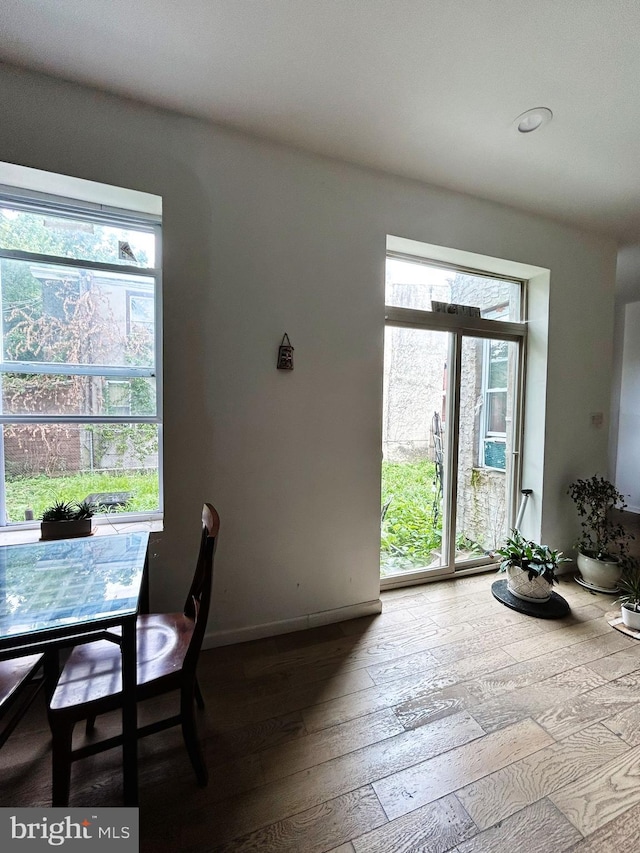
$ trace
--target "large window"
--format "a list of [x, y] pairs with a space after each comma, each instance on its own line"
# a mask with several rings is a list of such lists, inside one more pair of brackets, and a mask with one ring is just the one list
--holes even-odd
[[160, 217], [54, 197], [0, 190], [0, 526], [38, 517], [45, 507], [57, 499], [79, 501], [92, 496], [100, 509], [135, 515], [161, 512], [161, 415], [159, 370], [160, 330]]

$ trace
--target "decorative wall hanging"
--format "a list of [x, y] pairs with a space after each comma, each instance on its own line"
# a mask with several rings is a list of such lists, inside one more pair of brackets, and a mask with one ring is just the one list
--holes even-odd
[[279, 348], [278, 357], [277, 368], [283, 370], [294, 370], [293, 359], [293, 353], [294, 349], [290, 342], [288, 335], [285, 333]]

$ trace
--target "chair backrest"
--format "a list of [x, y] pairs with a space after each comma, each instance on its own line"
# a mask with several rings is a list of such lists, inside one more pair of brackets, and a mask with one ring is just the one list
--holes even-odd
[[195, 572], [184, 607], [184, 615], [196, 622], [184, 663], [183, 668], [194, 673], [207, 624], [209, 614], [213, 577], [213, 564], [220, 523], [219, 515], [211, 504], [205, 503], [202, 510], [202, 531], [199, 552]]

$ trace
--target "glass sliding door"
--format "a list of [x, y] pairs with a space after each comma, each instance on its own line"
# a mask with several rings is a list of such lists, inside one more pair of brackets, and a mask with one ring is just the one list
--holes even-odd
[[448, 561], [448, 548], [445, 495], [445, 474], [448, 469], [448, 449], [446, 445], [447, 399], [447, 363], [452, 342], [450, 333], [418, 328], [388, 327], [385, 339], [385, 371], [383, 424], [381, 573], [383, 577], [442, 568]]
[[424, 260], [396, 256], [388, 258], [383, 410], [381, 530], [381, 586], [416, 582], [433, 576], [448, 576], [494, 562], [492, 552], [503, 540], [513, 522], [519, 474], [520, 393], [525, 326], [521, 321], [522, 283], [433, 266]]
[[466, 336], [462, 337], [460, 372], [460, 396], [457, 459], [455, 566], [461, 566], [487, 556], [503, 542], [510, 526], [514, 476], [516, 414], [518, 363], [518, 343], [511, 341]]

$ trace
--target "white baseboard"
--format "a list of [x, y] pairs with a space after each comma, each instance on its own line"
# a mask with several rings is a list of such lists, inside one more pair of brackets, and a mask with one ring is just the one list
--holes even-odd
[[203, 648], [211, 648], [273, 636], [339, 622], [359, 617], [378, 614], [382, 611], [382, 601], [378, 599], [357, 604], [284, 620], [243, 628], [209, 632], [205, 636], [203, 643]]
[[633, 513], [640, 514], [640, 507], [632, 506], [627, 506], [626, 511], [629, 512]]

